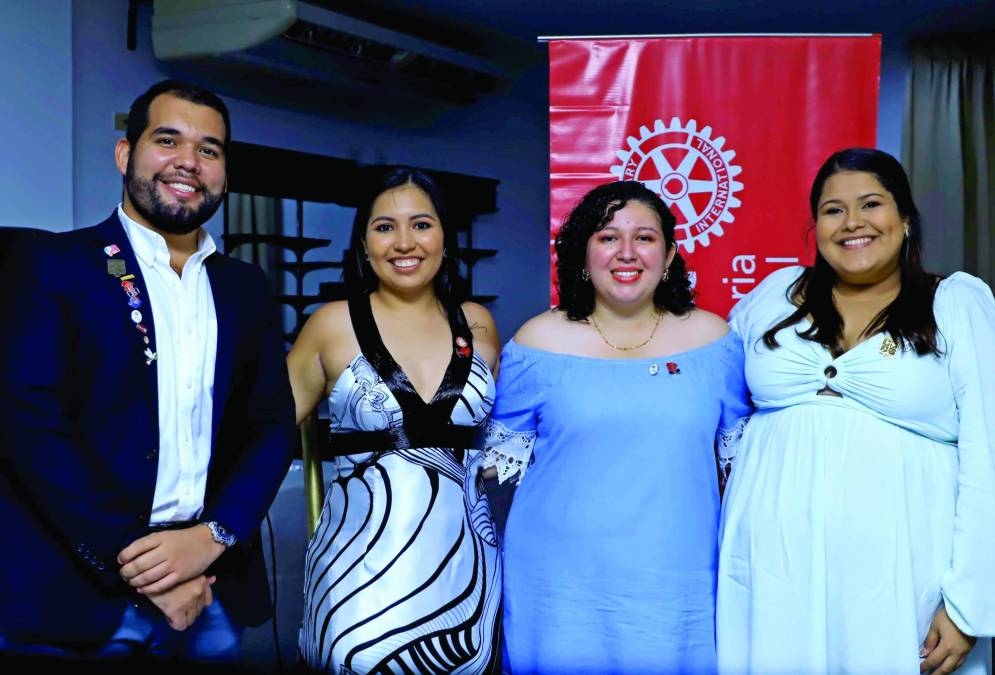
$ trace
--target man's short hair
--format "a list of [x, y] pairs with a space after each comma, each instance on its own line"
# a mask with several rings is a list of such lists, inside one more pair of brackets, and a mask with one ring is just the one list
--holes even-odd
[[209, 107], [221, 114], [225, 126], [224, 149], [228, 151], [231, 135], [230, 118], [227, 106], [217, 95], [201, 87], [177, 80], [167, 79], [155, 84], [133, 101], [130, 108], [127, 121], [126, 140], [133, 149], [149, 123], [149, 109], [153, 100], [162, 94], [168, 94], [189, 102]]

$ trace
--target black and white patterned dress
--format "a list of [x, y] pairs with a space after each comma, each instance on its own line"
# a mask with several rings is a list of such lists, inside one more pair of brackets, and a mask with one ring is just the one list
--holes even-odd
[[301, 656], [308, 667], [336, 673], [479, 673], [496, 671], [500, 664], [501, 566], [495, 530], [478, 473], [482, 459], [479, 452], [469, 449], [476, 428], [486, 420], [494, 400], [494, 380], [485, 362], [465, 347], [472, 342], [463, 314], [450, 319], [455, 342], [453, 356], [438, 392], [425, 404], [382, 343], [366, 297], [350, 300], [350, 315], [361, 350], [338, 379], [330, 395], [331, 441], [337, 465], [306, 559], [304, 613], [300, 637]]

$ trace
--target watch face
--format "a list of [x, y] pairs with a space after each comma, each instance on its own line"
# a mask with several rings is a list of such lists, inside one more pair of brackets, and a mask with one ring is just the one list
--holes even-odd
[[230, 546], [234, 545], [236, 538], [221, 525], [219, 523], [212, 521], [207, 524], [211, 531], [214, 540], [226, 546]]

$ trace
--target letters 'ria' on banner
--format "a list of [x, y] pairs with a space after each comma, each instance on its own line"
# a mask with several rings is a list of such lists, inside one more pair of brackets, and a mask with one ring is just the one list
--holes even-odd
[[[550, 39], [551, 242], [571, 209], [582, 195], [597, 185], [614, 180], [638, 180], [661, 196], [677, 219], [677, 239], [692, 273], [699, 306], [723, 315], [769, 273], [785, 265], [810, 264], [814, 251], [807, 195], [816, 170], [830, 154], [844, 147], [876, 145], [881, 36], [746, 36]], [[557, 302], [554, 282], [551, 302]]]

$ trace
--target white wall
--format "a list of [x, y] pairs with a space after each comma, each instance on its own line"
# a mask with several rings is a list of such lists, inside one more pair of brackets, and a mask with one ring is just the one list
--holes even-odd
[[33, 0], [29, 2], [4, 2], [0, 14], [0, 117], [3, 131], [4, 160], [0, 164], [0, 184], [4, 193], [0, 203], [0, 226], [31, 227], [60, 231], [72, 229], [73, 178], [72, 167], [72, 57], [71, 40], [72, 14], [69, 0]]

